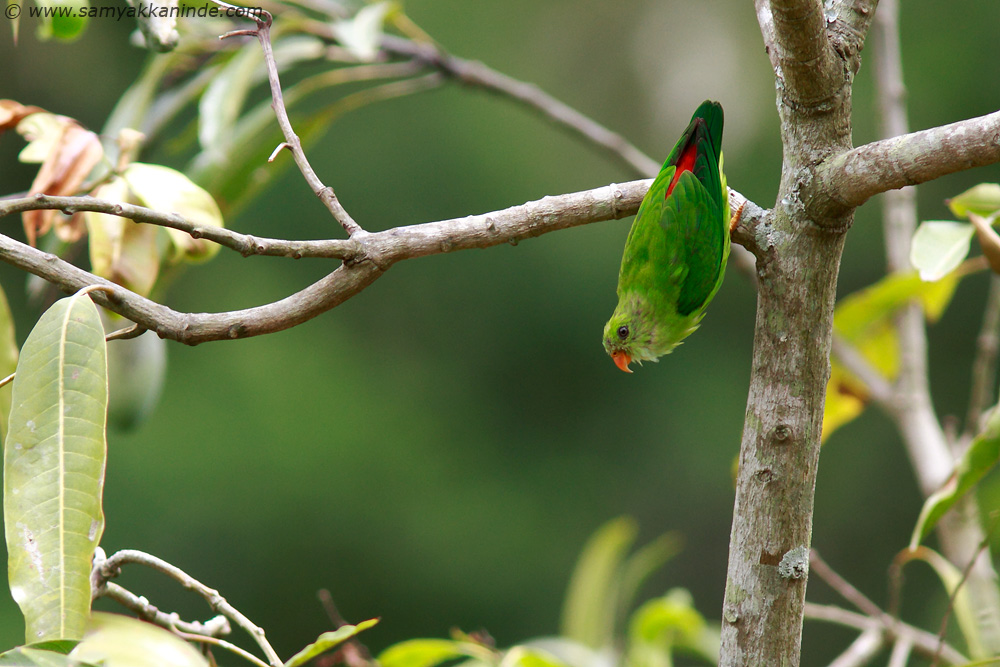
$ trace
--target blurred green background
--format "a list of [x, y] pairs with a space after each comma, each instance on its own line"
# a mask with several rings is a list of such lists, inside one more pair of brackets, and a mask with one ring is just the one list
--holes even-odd
[[[556, 631], [562, 596], [577, 554], [590, 533], [610, 517], [628, 513], [639, 519], [644, 540], [675, 528], [686, 537], [686, 549], [647, 585], [647, 598], [678, 585], [689, 589], [706, 617], [721, 615], [733, 497], [730, 466], [739, 448], [753, 337], [755, 291], [743, 275], [732, 270], [698, 333], [661, 362], [625, 376], [601, 349], [600, 332], [613, 307], [618, 263], [630, 219], [551, 234], [522, 244], [403, 262], [354, 300], [308, 323], [277, 335], [190, 348], [169, 343], [169, 371], [160, 407], [137, 431], [109, 433], [105, 549], [139, 548], [161, 556], [215, 587], [266, 631], [281, 655], [289, 655], [329, 626], [315, 592], [327, 587], [346, 619], [384, 618], [363, 640], [375, 651], [406, 638], [485, 628], [503, 645]], [[663, 159], [700, 100], [718, 98], [726, 108], [726, 164], [730, 185], [765, 207], [774, 201], [781, 161], [772, 78], [750, 2], [657, 0], [407, 0], [406, 12], [450, 51], [537, 85]], [[348, 114], [310, 151], [314, 166], [358, 221], [370, 230], [485, 212], [542, 197], [634, 179], [604, 154], [501, 97], [450, 86]], [[875, 409], [834, 435], [824, 448], [817, 489], [814, 543], [830, 564], [878, 602], [886, 603], [886, 567], [908, 538], [921, 502], [903, 448], [889, 421]], [[902, 34], [912, 128], [918, 129], [993, 111], [1000, 107], [1000, 5], [993, 0], [904, 4]], [[129, 21], [95, 20], [75, 44], [39, 43], [26, 19], [16, 48], [7, 27], [0, 25], [0, 95], [73, 117], [97, 130], [148, 56], [128, 42]], [[215, 261], [189, 270], [170, 290], [169, 305], [188, 312], [230, 310], [272, 301], [303, 287], [334, 267], [323, 260], [248, 259], [223, 250]], [[965, 415], [970, 363], [987, 281], [981, 274], [965, 280], [945, 318], [930, 331], [935, 404], [941, 414]], [[242, 232], [286, 238], [324, 238], [341, 234], [297, 174], [290, 169], [227, 225]], [[885, 269], [877, 200], [860, 209], [845, 254], [839, 289], [843, 295], [876, 281]], [[129, 570], [120, 582], [164, 609], [203, 619], [210, 614], [202, 602], [155, 575]], [[932, 575], [913, 565], [904, 592], [904, 618], [936, 629], [946, 601]], [[982, 181], [1000, 181], [1000, 169], [993, 167], [944, 178], [919, 189], [922, 218], [949, 218], [943, 199]], [[806, 622], [803, 665], [825, 665], [854, 635], [847, 631]], [[877, 138], [869, 49], [855, 87], [855, 144]], [[27, 190], [35, 168], [15, 162], [20, 136], [0, 136], [0, 195]], [[15, 309], [22, 342], [38, 312], [25, 302], [24, 275], [4, 264], [0, 277]], [[0, 595], [0, 647], [22, 642], [23, 628], [14, 602]], [[813, 601], [837, 600], [818, 579], [808, 590]], [[1000, 498], [994, 475], [981, 495], [988, 505]], [[4, 232], [22, 238], [19, 219], [9, 217]], [[154, 150], [143, 161], [170, 161]]]

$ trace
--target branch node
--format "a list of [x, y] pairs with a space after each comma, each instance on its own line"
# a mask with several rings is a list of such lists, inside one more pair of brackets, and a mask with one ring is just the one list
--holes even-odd
[[270, 155], [267, 160], [268, 163], [272, 163], [277, 156], [282, 150], [287, 149], [290, 151], [292, 150], [292, 146], [287, 142], [281, 142], [273, 151]]
[[788, 579], [805, 579], [808, 573], [809, 567], [809, 549], [805, 546], [801, 545], [788, 551], [783, 557], [778, 566], [778, 572], [781, 577]]

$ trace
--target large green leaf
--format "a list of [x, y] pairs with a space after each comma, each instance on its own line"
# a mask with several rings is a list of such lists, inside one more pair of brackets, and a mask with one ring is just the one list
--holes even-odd
[[676, 649], [695, 654], [710, 662], [717, 662], [719, 644], [718, 636], [694, 607], [690, 593], [683, 589], [673, 589], [664, 596], [644, 603], [631, 617], [629, 631], [629, 645], [626, 663], [629, 667], [669, 667], [672, 663], [672, 654]]
[[944, 486], [926, 499], [911, 538], [910, 548], [915, 549], [934, 527], [943, 515], [995, 466], [1000, 459], [1000, 407], [993, 409], [982, 432], [976, 437], [957, 464], [954, 473]]
[[480, 644], [464, 641], [437, 639], [415, 639], [402, 642], [389, 647], [378, 656], [377, 661], [382, 667], [432, 667], [457, 658], [468, 657], [491, 664], [495, 662], [494, 653], [488, 648]]
[[[199, 225], [224, 227], [221, 211], [212, 196], [182, 173], [164, 166], [140, 163], [133, 163], [127, 167], [122, 176], [133, 193], [143, 205], [158, 211], [176, 213]], [[202, 239], [196, 239], [185, 231], [167, 228], [174, 247], [172, 261], [198, 262], [213, 258], [220, 248], [218, 244]]]
[[912, 241], [910, 259], [913, 266], [919, 270], [921, 278], [926, 281], [938, 280], [956, 268], [965, 258], [969, 252], [974, 229], [970, 224], [952, 221], [925, 221], [917, 228]]
[[96, 306], [86, 294], [79, 293], [56, 302], [39, 320], [23, 346], [14, 382], [10, 428], [4, 446], [4, 520], [7, 546], [10, 591], [25, 617], [27, 642], [81, 638], [90, 611], [91, 593], [90, 582], [91, 560], [103, 530], [102, 494], [106, 454], [105, 426], [108, 390], [104, 332]]
[[[15, 323], [4, 291], [0, 285], [0, 379], [5, 378], [15, 371], [18, 357], [18, 349], [15, 336]], [[6, 436], [11, 406], [12, 387], [9, 383], [0, 389], [0, 442]]]
[[566, 667], [565, 664], [549, 652], [537, 648], [525, 646], [515, 646], [507, 651], [500, 663], [499, 667]]
[[92, 663], [82, 662], [63, 653], [31, 646], [24, 646], [15, 648], [0, 655], [0, 667], [93, 667]]
[[343, 625], [336, 630], [323, 633], [317, 640], [305, 647], [284, 663], [284, 667], [300, 667], [317, 656], [339, 645], [363, 631], [375, 625], [379, 619], [370, 619], [355, 625]]
[[389, 13], [397, 9], [397, 3], [385, 0], [362, 7], [353, 18], [338, 21], [332, 25], [333, 34], [341, 44], [357, 58], [362, 61], [373, 61], [378, 53], [378, 49], [382, 36], [384, 22]]
[[131, 617], [108, 613], [95, 612], [88, 623], [84, 638], [69, 654], [71, 658], [96, 663], [106, 667], [209, 667], [209, 662], [190, 644], [164, 629]]
[[619, 579], [623, 562], [636, 537], [637, 523], [629, 517], [619, 517], [603, 525], [589, 540], [580, 557], [571, 579], [562, 614], [561, 635], [595, 648], [601, 648], [610, 644], [613, 638], [615, 615], [619, 590]]
[[984, 217], [988, 217], [1000, 211], [1000, 184], [992, 183], [981, 183], [955, 197], [950, 199], [946, 202], [955, 216], [966, 218], [973, 214]]
[[[890, 380], [894, 380], [898, 371], [899, 340], [891, 317], [902, 307], [914, 300], [922, 304], [927, 320], [933, 322], [940, 318], [954, 294], [959, 280], [968, 272], [961, 267], [932, 282], [923, 281], [916, 271], [891, 274], [874, 284], [842, 299], [837, 306], [834, 318], [834, 329], [836, 334], [855, 347], [874, 369]], [[865, 408], [868, 399], [866, 386], [834, 358], [826, 392], [822, 437], [824, 441], [838, 428], [856, 418]]]

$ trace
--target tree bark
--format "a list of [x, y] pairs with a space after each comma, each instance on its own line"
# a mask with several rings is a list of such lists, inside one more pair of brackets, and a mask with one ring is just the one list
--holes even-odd
[[723, 616], [720, 666], [798, 665], [825, 391], [828, 377], [836, 286], [846, 232], [853, 219], [853, 208], [816, 216], [811, 205], [816, 194], [808, 187], [818, 167], [827, 159], [851, 149], [851, 86], [859, 61], [856, 57], [875, 3], [855, 2], [845, 14], [860, 24], [839, 32], [828, 31], [827, 19], [819, 0], [756, 0], [755, 8], [776, 79], [777, 103], [784, 151], [781, 180], [776, 204], [759, 225], [749, 248], [756, 255], [759, 283], [752, 372], [740, 457]]

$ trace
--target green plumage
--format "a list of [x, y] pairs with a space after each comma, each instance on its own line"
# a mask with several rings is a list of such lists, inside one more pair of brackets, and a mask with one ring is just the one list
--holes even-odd
[[604, 330], [604, 346], [621, 369], [628, 370], [629, 361], [653, 361], [668, 353], [698, 326], [707, 306], [721, 285], [730, 249], [730, 220], [727, 187], [722, 165], [723, 110], [717, 102], [706, 101], [696, 110], [689, 125], [673, 149], [642, 202], [627, 239], [621, 266], [617, 293], [620, 302]]

